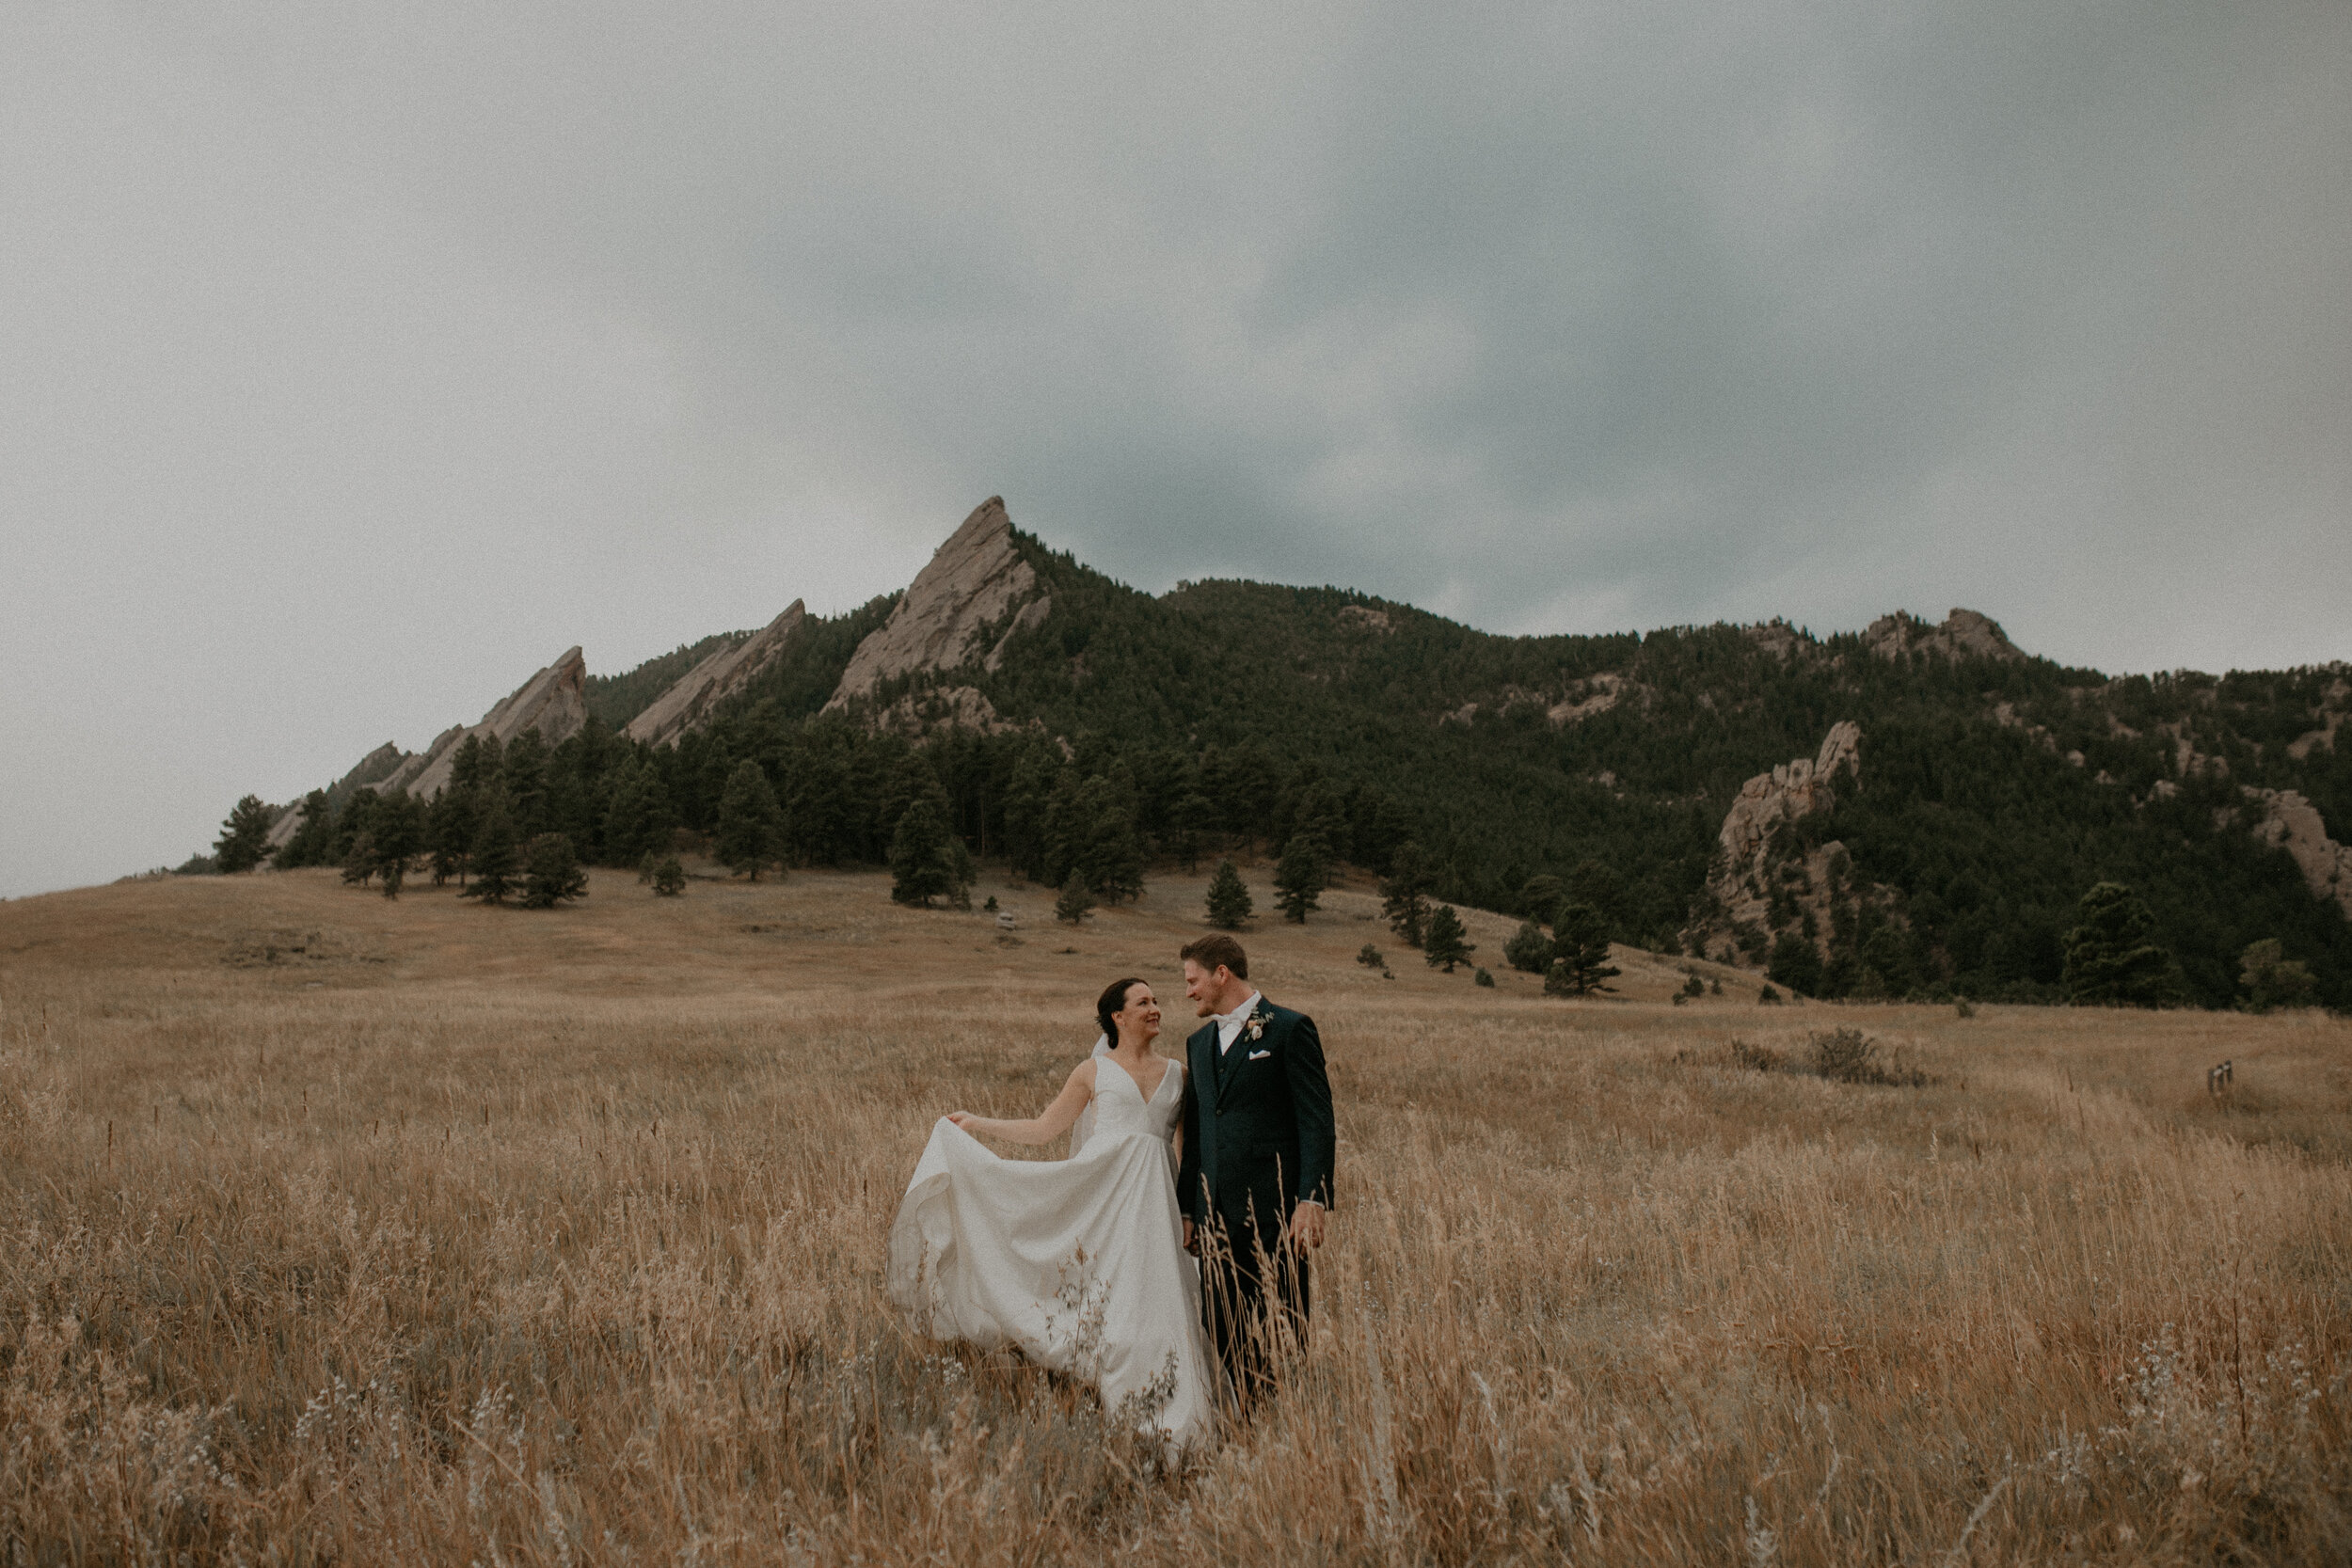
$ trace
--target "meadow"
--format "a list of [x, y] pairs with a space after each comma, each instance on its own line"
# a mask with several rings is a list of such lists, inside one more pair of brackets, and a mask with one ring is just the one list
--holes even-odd
[[[951, 1108], [1026, 1116], [1088, 1048], [1093, 994], [1120, 973], [1151, 977], [1185, 1026], [1174, 952], [1200, 926], [1202, 878], [1161, 875], [1141, 902], [1058, 927], [1046, 891], [983, 879], [1015, 918], [892, 907], [880, 876], [810, 871], [755, 884], [699, 878], [675, 900], [603, 872], [581, 906], [545, 913], [476, 908], [418, 882], [394, 902], [309, 873], [136, 882], [0, 904], [0, 1563], [1650, 1563], [2344, 1562], [2352, 1534], [2352, 1023], [2321, 1016], [1759, 1004], [1754, 976], [1624, 951], [1615, 996], [1564, 1003], [1500, 964], [1507, 922], [1468, 917], [1494, 988], [1432, 971], [1389, 938], [1368, 890], [1336, 890], [1304, 928], [1262, 917], [1245, 936], [1265, 992], [1321, 1022], [1341, 1121], [1340, 1207], [1317, 1272], [1311, 1336], [1284, 1389], [1210, 1453], [1172, 1474], [1065, 1381], [909, 1334], [881, 1292], [887, 1226], [933, 1118]], [[1803, 1070], [1835, 1030], [1859, 1030], [1899, 1083], [1848, 1082]], [[2205, 1069], [2227, 1058], [2233, 1092], [2208, 1096]], [[1690, 970], [1722, 990], [1673, 1003]]]

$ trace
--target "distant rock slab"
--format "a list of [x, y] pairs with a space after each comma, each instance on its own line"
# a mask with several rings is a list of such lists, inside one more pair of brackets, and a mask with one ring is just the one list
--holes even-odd
[[1892, 659], [1908, 653], [1932, 654], [1949, 658], [1988, 657], [2002, 660], [2023, 660], [2026, 656], [2007, 638], [1999, 624], [1979, 612], [1954, 607], [1942, 625], [1932, 626], [1902, 611], [1879, 618], [1861, 635], [1864, 647], [1878, 657]]
[[624, 736], [654, 746], [675, 745], [684, 735], [701, 728], [719, 705], [738, 694], [780, 654], [805, 621], [803, 601], [797, 599], [764, 628], [737, 644], [713, 652], [675, 682], [624, 728]]
[[[389, 740], [370, 752], [327, 791], [335, 799], [346, 798], [353, 789], [374, 786], [397, 771], [409, 755]], [[302, 801], [298, 800], [280, 808], [266, 840], [272, 852], [286, 846], [299, 830]]]
[[1015, 547], [1009, 515], [1001, 498], [992, 497], [976, 509], [943, 545], [903, 594], [883, 626], [860, 641], [826, 709], [833, 712], [871, 694], [882, 682], [902, 674], [953, 671], [970, 663], [982, 635], [1018, 609], [1019, 613], [984, 657], [984, 668], [993, 671], [1000, 665], [1006, 644], [1022, 629], [1041, 623], [1050, 611], [1050, 597], [1039, 591], [1036, 575]]
[[532, 727], [550, 747], [569, 737], [585, 724], [588, 715], [584, 693], [586, 675], [581, 647], [574, 646], [492, 708], [478, 724], [454, 728], [440, 735], [412, 772], [407, 767], [377, 787], [386, 790], [404, 787], [410, 794], [428, 799], [449, 783], [458, 749], [469, 734], [507, 743]]
[[[450, 782], [457, 750], [469, 735], [494, 736], [503, 745], [534, 726], [548, 744], [554, 745], [577, 733], [588, 720], [584, 692], [586, 675], [581, 647], [574, 646], [490, 709], [477, 725], [455, 725], [444, 731], [421, 752], [404, 752], [389, 742], [367, 754], [335, 788], [346, 794], [351, 789], [402, 790], [427, 800]], [[271, 832], [269, 842], [274, 849], [289, 842], [299, 827], [299, 800], [283, 808]]]

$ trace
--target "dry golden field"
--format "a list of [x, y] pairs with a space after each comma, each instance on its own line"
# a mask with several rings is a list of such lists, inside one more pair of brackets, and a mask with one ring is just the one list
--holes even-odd
[[[756, 886], [703, 879], [671, 901], [608, 872], [580, 908], [548, 913], [478, 909], [419, 884], [395, 903], [306, 874], [130, 884], [0, 904], [0, 1562], [612, 1563], [2336, 1562], [2352, 1550], [2352, 1026], [2324, 1018], [1756, 1005], [1754, 979], [1671, 1006], [1681, 967], [1629, 954], [1619, 999], [1549, 1003], [1499, 963], [1505, 922], [1470, 918], [1496, 990], [1431, 972], [1387, 939], [1366, 893], [1334, 893], [1313, 924], [1247, 932], [1265, 991], [1322, 1022], [1341, 1117], [1341, 1211], [1319, 1267], [1311, 1344], [1285, 1392], [1184, 1474], [1163, 1475], [1068, 1385], [910, 1338], [881, 1295], [886, 1227], [933, 1117], [952, 1107], [1027, 1115], [1089, 1045], [1094, 991], [1133, 970], [1178, 1003], [1174, 949], [1197, 926], [1202, 879], [1171, 877], [1076, 931], [1051, 924], [1046, 894], [984, 880], [1022, 919], [1015, 945], [985, 915], [894, 910], [878, 876], [809, 873]], [[1856, 1026], [1937, 1080], [1921, 1087], [1864, 1086], [1740, 1066], [1734, 1039], [1802, 1058], [1811, 1032]], [[2234, 1059], [2234, 1099], [2208, 1101], [2203, 1069]], [[1352, 961], [1366, 940], [1391, 951], [1392, 981]]]

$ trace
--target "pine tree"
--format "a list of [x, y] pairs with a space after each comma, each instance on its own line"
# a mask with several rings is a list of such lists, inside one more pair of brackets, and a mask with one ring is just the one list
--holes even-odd
[[1541, 974], [1548, 971], [1555, 955], [1553, 941], [1537, 919], [1531, 916], [1519, 927], [1504, 947], [1504, 958], [1511, 968], [1524, 973]]
[[675, 896], [683, 893], [686, 883], [686, 877], [679, 858], [674, 854], [664, 859], [654, 868], [651, 880], [654, 893], [659, 896]]
[[495, 735], [477, 732], [469, 734], [460, 744], [453, 761], [451, 786], [455, 789], [482, 788], [500, 781], [503, 766], [503, 751]]
[[1467, 931], [1453, 905], [1439, 905], [1429, 915], [1426, 923], [1423, 944], [1425, 960], [1432, 967], [1441, 967], [1444, 973], [1451, 974], [1457, 964], [1467, 962], [1475, 947], [1467, 941]]
[[480, 790], [475, 787], [452, 784], [437, 791], [427, 808], [425, 836], [431, 858], [434, 885], [442, 886], [453, 874], [458, 879], [461, 889], [465, 886], [469, 853], [482, 814]]
[[279, 870], [325, 864], [334, 828], [334, 816], [326, 791], [313, 788], [306, 796], [299, 809], [300, 815], [296, 830], [288, 842], [278, 850], [273, 863]]
[[1554, 932], [1555, 959], [1546, 973], [1546, 994], [1581, 996], [1613, 989], [1604, 983], [1622, 972], [1609, 962], [1610, 943], [1606, 918], [1589, 903], [1570, 902], [1562, 908]]
[[1120, 762], [1107, 773], [1087, 780], [1076, 794], [1075, 817], [1083, 826], [1083, 840], [1074, 857], [1073, 865], [1104, 899], [1114, 903], [1140, 895], [1146, 857], [1137, 823], [1136, 791], [1130, 770]]
[[782, 819], [769, 778], [756, 760], [745, 759], [729, 773], [719, 807], [716, 857], [732, 871], [748, 873], [755, 883], [761, 866], [777, 859], [782, 836]]
[[469, 854], [473, 880], [461, 896], [478, 898], [488, 904], [501, 904], [515, 888], [520, 864], [517, 837], [511, 814], [501, 795], [494, 797], [485, 808]]
[[1304, 926], [1309, 912], [1318, 907], [1319, 893], [1327, 885], [1329, 857], [1320, 833], [1311, 831], [1294, 832], [1277, 866], [1274, 881], [1278, 895], [1277, 902], [1288, 920]]
[[895, 902], [929, 908], [935, 897], [945, 896], [961, 907], [969, 908], [968, 891], [975, 873], [969, 850], [950, 830], [938, 801], [925, 795], [910, 802], [900, 816], [889, 848], [888, 863], [893, 875], [892, 897]]
[[371, 827], [380, 799], [373, 788], [360, 787], [351, 791], [339, 809], [328, 843], [325, 863], [348, 866], [353, 842]]
[[402, 789], [380, 798], [370, 832], [379, 873], [383, 879], [385, 897], [397, 897], [410, 860], [423, 848], [426, 818], [423, 804]]
[[2063, 938], [2064, 962], [2062, 979], [2069, 1002], [2078, 1005], [2159, 1007], [2180, 1000], [2172, 956], [2155, 940], [2155, 918], [2144, 901], [2122, 884], [2102, 881], [2084, 895], [2079, 905], [2081, 922]]
[[1434, 877], [1425, 855], [1417, 843], [1408, 841], [1395, 849], [1391, 875], [1382, 881], [1383, 913], [1391, 930], [1410, 947], [1423, 947], [1429, 913], [1427, 895]]
[[1251, 895], [1232, 861], [1228, 859], [1219, 863], [1207, 891], [1207, 911], [1209, 924], [1223, 929], [1238, 929], [1251, 917], [1253, 907]]
[[1799, 994], [1819, 996], [1824, 991], [1825, 972], [1820, 954], [1814, 943], [1798, 930], [1781, 932], [1772, 944], [1766, 969], [1767, 976]]
[[341, 879], [347, 885], [365, 886], [375, 875], [380, 865], [372, 831], [362, 829], [352, 840], [342, 859], [341, 869]]
[[579, 898], [586, 893], [586, 878], [569, 836], [558, 832], [535, 836], [529, 848], [522, 903], [525, 908], [550, 909], [562, 901]]
[[551, 759], [539, 730], [534, 726], [525, 730], [504, 748], [501, 778], [517, 833], [526, 838], [534, 837], [547, 828]]
[[1097, 902], [1094, 893], [1079, 873], [1073, 870], [1066, 879], [1055, 905], [1055, 912], [1057, 919], [1074, 926], [1080, 924]]
[[1214, 824], [1214, 808], [1209, 800], [1197, 789], [1191, 789], [1177, 798], [1168, 810], [1169, 832], [1166, 843], [1172, 853], [1183, 861], [1187, 873], [1195, 871], [1204, 836]]
[[255, 869], [268, 852], [267, 839], [276, 816], [258, 796], [249, 794], [240, 799], [225, 820], [215, 848], [220, 873], [230, 874]]

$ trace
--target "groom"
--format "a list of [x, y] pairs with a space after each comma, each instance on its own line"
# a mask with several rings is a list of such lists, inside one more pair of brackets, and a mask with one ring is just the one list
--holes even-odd
[[1202, 1258], [1203, 1318], [1245, 1407], [1272, 1380], [1268, 1346], [1279, 1315], [1290, 1333], [1303, 1340], [1310, 1307], [1308, 1249], [1321, 1245], [1331, 1200], [1336, 1144], [1331, 1100], [1319, 1035], [1311, 1019], [1268, 1003], [1248, 984], [1247, 953], [1232, 937], [1217, 933], [1191, 942], [1181, 951], [1187, 995], [1207, 1023], [1188, 1037], [1179, 1187], [1185, 1246]]

